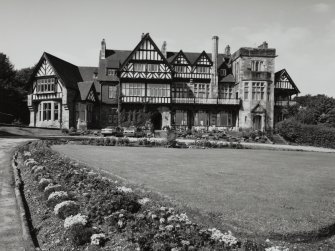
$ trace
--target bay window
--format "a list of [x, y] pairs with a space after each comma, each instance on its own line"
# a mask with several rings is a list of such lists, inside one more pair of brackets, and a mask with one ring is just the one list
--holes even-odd
[[43, 120], [51, 120], [51, 104], [53, 103], [43, 103]]
[[252, 100], [263, 100], [264, 98], [264, 83], [260, 82], [253, 82], [252, 85]]
[[53, 121], [60, 120], [60, 103], [55, 101], [51, 101], [49, 102], [43, 102], [38, 105], [38, 120], [41, 121]]
[[125, 96], [145, 96], [145, 84], [143, 83], [123, 83], [122, 86], [122, 95]]
[[170, 85], [168, 84], [147, 84], [147, 96], [152, 97], [170, 97]]
[[226, 99], [232, 99], [233, 97], [233, 85], [223, 84], [224, 85], [219, 85], [219, 98]]
[[208, 98], [209, 96], [209, 84], [201, 83], [194, 83], [194, 93], [195, 97], [200, 98]]

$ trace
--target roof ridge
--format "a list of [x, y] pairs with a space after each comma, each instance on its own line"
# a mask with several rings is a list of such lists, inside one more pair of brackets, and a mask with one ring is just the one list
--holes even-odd
[[76, 65], [71, 63], [56, 56], [54, 56], [54, 55], [47, 52], [45, 52], [43, 53], [47, 55], [45, 56], [49, 56], [53, 57], [58, 60], [62, 61], [62, 62], [70, 64], [76, 67], [79, 67]]

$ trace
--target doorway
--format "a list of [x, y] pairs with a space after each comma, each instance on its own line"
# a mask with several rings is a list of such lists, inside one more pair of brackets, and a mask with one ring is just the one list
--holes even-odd
[[162, 116], [160, 112], [155, 112], [151, 117], [151, 121], [153, 125], [154, 130], [161, 130], [162, 126]]
[[255, 130], [259, 130], [259, 131], [261, 130], [262, 122], [262, 116], [258, 115], [255, 115], [253, 118], [253, 129]]

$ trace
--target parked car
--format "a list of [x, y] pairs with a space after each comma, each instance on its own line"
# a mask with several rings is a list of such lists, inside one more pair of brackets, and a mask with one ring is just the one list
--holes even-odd
[[102, 136], [104, 136], [104, 137], [109, 135], [111, 136], [122, 137], [123, 135], [123, 133], [122, 128], [118, 127], [107, 126], [107, 127], [102, 129], [101, 132]]
[[124, 136], [131, 137], [144, 137], [146, 135], [144, 131], [140, 128], [136, 128], [135, 126], [130, 126], [132, 127], [124, 128], [123, 132]]
[[136, 127], [132, 126], [128, 127], [124, 127], [123, 130], [124, 136], [131, 137], [135, 137], [135, 135]]

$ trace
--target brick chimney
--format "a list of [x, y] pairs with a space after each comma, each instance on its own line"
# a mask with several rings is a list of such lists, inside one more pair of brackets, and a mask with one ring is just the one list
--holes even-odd
[[213, 64], [212, 69], [212, 75], [210, 93], [211, 98], [217, 98], [218, 94], [218, 78], [217, 74], [218, 62], [218, 45], [219, 37], [217, 36], [213, 36], [212, 39], [212, 60]]
[[164, 41], [161, 48], [161, 51], [165, 58], [167, 57], [167, 45], [166, 41]]
[[104, 38], [101, 42], [101, 48], [100, 55], [100, 59], [105, 59], [106, 53], [106, 43]]
[[225, 48], [225, 54], [226, 56], [230, 56], [231, 55], [230, 51], [230, 47], [228, 44]]

